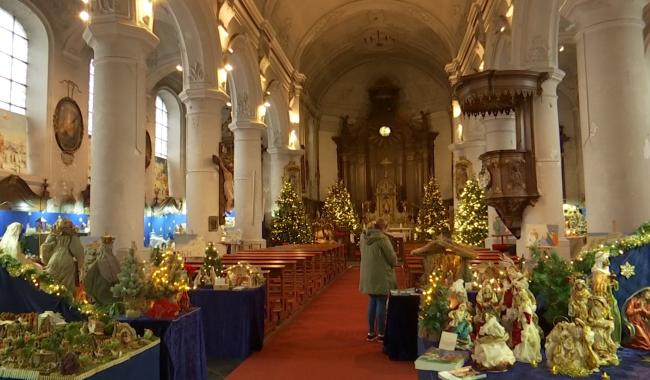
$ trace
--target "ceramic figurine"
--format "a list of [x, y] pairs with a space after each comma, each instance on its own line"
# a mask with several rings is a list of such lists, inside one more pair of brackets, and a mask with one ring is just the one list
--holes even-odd
[[592, 347], [594, 340], [594, 334], [589, 326], [578, 323], [563, 321], [555, 325], [551, 332], [546, 338], [545, 346], [547, 367], [554, 374], [561, 374], [573, 377], [582, 377], [587, 376], [598, 370], [598, 358]]
[[528, 282], [525, 278], [515, 283], [516, 293], [514, 303], [518, 312], [518, 317], [514, 325], [520, 327], [520, 336], [517, 342], [513, 339], [514, 348], [513, 351], [517, 361], [529, 363], [535, 366], [541, 361], [541, 342], [540, 331], [537, 322], [538, 318], [536, 314], [536, 302], [533, 294], [528, 288]]
[[499, 316], [499, 309], [500, 301], [498, 293], [494, 289], [492, 283], [486, 280], [482, 285], [481, 288], [477, 294], [476, 301], [476, 312], [474, 318], [474, 331], [478, 331], [485, 322], [488, 315]]
[[0, 246], [1, 254], [9, 255], [24, 264], [28, 262], [28, 260], [24, 254], [21, 247], [20, 242], [20, 235], [22, 228], [22, 224], [17, 222], [8, 225], [4, 234], [0, 242]]
[[630, 339], [625, 345], [628, 347], [650, 351], [650, 288], [644, 288], [631, 296], [625, 303], [625, 314], [631, 330]]
[[506, 343], [509, 337], [503, 326], [501, 326], [495, 316], [488, 314], [485, 323], [479, 331], [478, 337], [474, 345], [474, 349], [472, 354], [472, 358], [479, 370], [492, 371], [501, 371], [506, 370], [512, 367], [516, 360], [512, 351]]
[[620, 311], [616, 300], [612, 292], [618, 289], [618, 282], [615, 275], [612, 274], [609, 269], [609, 253], [600, 251], [595, 255], [595, 263], [591, 270], [591, 282], [593, 295], [602, 297], [606, 299], [608, 303], [614, 324], [614, 328], [612, 332], [612, 338], [617, 343], [621, 343], [622, 329]]
[[467, 350], [471, 349], [472, 345], [470, 334], [472, 331], [472, 317], [468, 309], [468, 302], [461, 302], [454, 311], [453, 310], [448, 313], [449, 319], [448, 326], [453, 332], [457, 334], [457, 348]]
[[602, 366], [619, 364], [619, 360], [616, 353], [619, 345], [612, 339], [612, 333], [614, 329], [614, 322], [609, 303], [604, 297], [594, 295], [590, 298], [589, 309], [589, 314], [588, 323], [594, 334], [593, 349], [598, 357], [598, 364]]
[[83, 278], [79, 274], [77, 268], [81, 266], [84, 261], [84, 251], [74, 226], [70, 220], [60, 219], [52, 230], [41, 247], [41, 260], [46, 265], [45, 269], [58, 284], [65, 286], [67, 291], [73, 292], [76, 286], [76, 282], [77, 278]]
[[581, 323], [585, 323], [588, 318], [588, 303], [591, 293], [584, 279], [574, 279], [568, 308], [568, 316], [578, 321]]
[[95, 250], [89, 250], [86, 256], [86, 275], [84, 281], [85, 290], [93, 299], [98, 304], [105, 305], [113, 303], [115, 300], [110, 288], [118, 282], [118, 275], [120, 271], [120, 266], [119, 262], [113, 253], [113, 247], [114, 237], [110, 236], [104, 236], [101, 240], [101, 246]]

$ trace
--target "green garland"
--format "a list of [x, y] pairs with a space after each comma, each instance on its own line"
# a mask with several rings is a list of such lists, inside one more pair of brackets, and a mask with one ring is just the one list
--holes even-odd
[[584, 258], [590, 255], [595, 255], [599, 252], [607, 252], [611, 258], [622, 254], [630, 250], [638, 248], [650, 244], [650, 221], [643, 224], [634, 234], [612, 242], [602, 244], [598, 247], [590, 250], [583, 251], [580, 257]]

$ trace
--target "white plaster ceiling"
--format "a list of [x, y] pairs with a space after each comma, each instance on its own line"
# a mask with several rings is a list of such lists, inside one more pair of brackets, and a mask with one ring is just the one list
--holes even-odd
[[307, 76], [306, 87], [314, 99], [320, 98], [335, 81], [359, 65], [390, 59], [404, 61], [446, 82], [444, 65], [450, 62], [456, 54], [465, 30], [470, 0], [254, 0], [255, 4], [266, 19], [270, 21], [284, 50], [300, 72]]

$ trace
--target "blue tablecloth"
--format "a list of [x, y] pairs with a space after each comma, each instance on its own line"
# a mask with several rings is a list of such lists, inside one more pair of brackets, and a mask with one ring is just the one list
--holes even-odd
[[46, 293], [37, 288], [29, 282], [21, 278], [12, 277], [4, 268], [0, 268], [0, 312], [23, 313], [52, 311], [60, 313], [68, 321], [78, 321], [82, 319], [82, 316], [77, 309], [71, 307], [61, 298]]
[[[644, 356], [649, 356], [650, 352], [621, 348], [618, 353], [621, 364], [615, 367], [601, 367], [600, 372], [581, 379], [596, 380], [600, 380], [603, 372], [607, 372], [611, 379], [620, 380], [631, 380], [650, 379], [650, 363], [646, 363], [641, 360]], [[545, 365], [545, 357], [537, 368], [535, 368], [528, 364], [517, 362], [511, 370], [505, 372], [495, 373], [488, 373], [488, 379], [515, 379], [538, 380], [542, 379], [563, 380], [572, 380], [573, 378], [567, 376], [553, 375]], [[431, 371], [418, 371], [418, 380], [438, 380], [437, 372]], [[418, 340], [418, 350], [420, 354], [434, 343], [421, 339]]]
[[[143, 334], [145, 329], [151, 329], [156, 336], [161, 337], [160, 362], [160, 379], [185, 380], [189, 379], [196, 380], [207, 379], [207, 369], [204, 340], [203, 324], [200, 308], [195, 308], [173, 320], [157, 320], [146, 317], [142, 317], [134, 319], [124, 318], [117, 318], [121, 321], [129, 323], [139, 334]], [[146, 375], [146, 379], [154, 379]]]
[[205, 334], [206, 352], [208, 358], [234, 358], [243, 359], [247, 357], [254, 351], [260, 351], [263, 345], [266, 296], [265, 286], [257, 288], [235, 291], [204, 289], [191, 290], [189, 294], [192, 305], [201, 307]]
[[[117, 364], [106, 369], [87, 378], [91, 380], [130, 380], [159, 379], [160, 375], [159, 363], [160, 349], [160, 345], [158, 344], [153, 346], [121, 363]], [[14, 378], [2, 377], [0, 375], [0, 380], [9, 380]]]

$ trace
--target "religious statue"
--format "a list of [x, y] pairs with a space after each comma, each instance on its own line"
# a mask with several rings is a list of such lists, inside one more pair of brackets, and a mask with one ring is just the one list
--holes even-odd
[[598, 357], [598, 362], [599, 366], [616, 365], [620, 364], [617, 355], [618, 344], [613, 340], [612, 335], [614, 328], [614, 322], [609, 303], [603, 296], [592, 295], [589, 303], [588, 322], [594, 334], [593, 350]]
[[575, 320], [583, 323], [587, 321], [588, 315], [588, 301], [591, 293], [584, 279], [575, 279], [573, 282], [573, 286], [571, 291], [570, 300], [568, 307], [568, 315]]
[[479, 370], [494, 371], [503, 371], [511, 368], [516, 360], [512, 351], [506, 343], [508, 340], [508, 335], [503, 326], [500, 325], [496, 317], [488, 314], [486, 322], [480, 329], [474, 348], [472, 355], [475, 364]]
[[479, 330], [485, 323], [489, 315], [495, 316], [499, 316], [499, 309], [500, 301], [498, 293], [495, 290], [491, 281], [485, 280], [477, 294], [476, 301], [476, 313], [474, 317], [475, 330]]
[[0, 242], [0, 254], [8, 255], [16, 259], [23, 264], [28, 262], [28, 260], [24, 254], [21, 247], [20, 242], [20, 235], [22, 228], [22, 224], [17, 222], [9, 224]]
[[223, 178], [223, 192], [225, 199], [225, 203], [223, 211], [222, 215], [226, 212], [232, 210], [234, 207], [234, 191], [233, 170], [232, 166], [226, 164], [220, 156], [214, 155], [212, 156], [213, 162], [217, 165], [220, 175], [220, 177]]
[[547, 366], [553, 374], [563, 374], [574, 377], [582, 377], [587, 376], [598, 370], [598, 359], [592, 347], [594, 335], [589, 326], [581, 323], [562, 321], [557, 324], [546, 338], [545, 346]]
[[632, 295], [627, 301], [625, 305], [625, 315], [631, 328], [630, 339], [625, 345], [632, 348], [646, 350], [650, 350], [650, 288], [646, 287]]
[[[537, 307], [535, 297], [528, 288], [528, 280], [524, 278], [514, 284], [516, 289], [514, 304], [518, 314], [514, 324], [518, 329], [519, 339], [512, 339], [514, 355], [518, 361], [529, 363], [535, 366], [541, 361], [541, 341], [540, 330], [537, 323], [538, 318], [535, 311]], [[513, 334], [515, 329], [513, 327]]]
[[86, 274], [84, 281], [85, 291], [89, 295], [99, 304], [106, 305], [115, 301], [111, 289], [118, 281], [118, 275], [120, 271], [120, 265], [113, 253], [113, 243], [115, 238], [111, 236], [104, 236], [101, 240], [101, 246], [94, 249], [89, 249], [86, 255], [86, 264], [85, 268]]
[[472, 331], [472, 325], [471, 323], [472, 317], [468, 309], [468, 302], [462, 302], [457, 305], [457, 308], [448, 313], [449, 320], [448, 323], [448, 329], [457, 334], [457, 348], [468, 350], [471, 349], [472, 344], [470, 334]]
[[41, 253], [40, 258], [45, 265], [45, 271], [51, 275], [55, 282], [66, 287], [66, 291], [73, 292], [78, 279], [83, 277], [79, 275], [79, 267], [84, 261], [84, 252], [83, 247], [77, 235], [76, 229], [71, 221], [66, 219], [59, 219], [41, 247]]
[[620, 311], [616, 299], [612, 292], [618, 289], [618, 282], [615, 275], [611, 274], [609, 267], [609, 253], [600, 251], [595, 255], [595, 263], [591, 270], [591, 282], [593, 295], [602, 297], [607, 300], [614, 323], [614, 328], [612, 332], [612, 338], [616, 343], [620, 343], [622, 331]]

